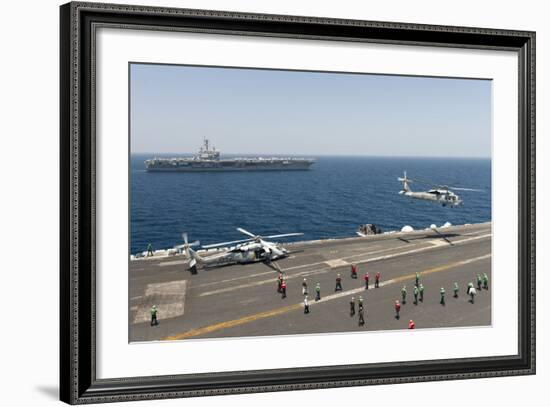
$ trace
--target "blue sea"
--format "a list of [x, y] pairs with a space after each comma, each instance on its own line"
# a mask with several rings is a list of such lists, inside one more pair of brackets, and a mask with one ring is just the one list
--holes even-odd
[[[397, 230], [406, 225], [416, 228], [425, 228], [432, 224], [441, 225], [448, 221], [454, 224], [485, 222], [491, 220], [491, 159], [354, 157], [317, 157], [316, 163], [307, 171], [188, 173], [150, 173], [145, 171], [144, 160], [152, 156], [136, 154], [131, 156], [130, 175], [131, 227], [130, 252], [134, 254], [145, 250], [149, 242], [154, 249], [169, 248], [182, 243], [181, 233], [188, 232], [190, 240], [199, 240], [203, 245], [246, 238], [235, 229], [240, 227], [261, 235], [301, 232], [305, 235], [285, 241], [354, 236], [359, 224], [374, 223], [384, 231]], [[408, 177], [432, 181], [438, 185], [450, 185], [484, 190], [483, 192], [455, 191], [464, 201], [463, 207], [451, 208], [400, 196], [401, 184], [397, 179], [405, 169]], [[412, 190], [428, 190], [429, 186], [412, 183]]]

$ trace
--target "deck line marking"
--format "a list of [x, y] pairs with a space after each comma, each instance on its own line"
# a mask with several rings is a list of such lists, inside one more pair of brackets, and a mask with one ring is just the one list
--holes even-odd
[[[304, 303], [298, 303], [278, 308], [240, 318], [222, 322], [194, 329], [188, 331], [163, 338], [162, 340], [179, 340], [193, 337], [237, 326], [278, 315], [288, 312], [300, 309]], [[443, 271], [463, 265], [490, 258], [491, 253], [481, 256], [455, 262], [425, 270], [419, 273], [423, 275], [431, 274]], [[309, 306], [313, 306], [354, 294], [365, 291], [365, 287], [360, 287], [354, 289], [324, 297], [318, 301], [311, 301]], [[380, 283], [380, 288], [392, 284], [398, 283], [405, 280], [414, 278], [416, 274], [409, 274]]]
[[[253, 282], [246, 284], [235, 286], [221, 288], [216, 290], [208, 291], [199, 294], [198, 296], [201, 297], [223, 293], [229, 292], [241, 289], [259, 286], [265, 284], [270, 284], [276, 281], [275, 275], [273, 278]], [[430, 246], [413, 249], [403, 252], [394, 253], [380, 256], [368, 259], [364, 259], [354, 263], [358, 264], [362, 264], [389, 259], [434, 249], [442, 247], [431, 245]], [[327, 272], [333, 269], [325, 267], [315, 270], [310, 270], [297, 273], [287, 276], [287, 280], [294, 279], [301, 277]], [[489, 236], [490, 235], [485, 235], [462, 240], [454, 243], [456, 244], [467, 242]], [[309, 264], [310, 266], [327, 263], [324, 261], [322, 262]], [[286, 271], [290, 269], [282, 269], [282, 271]]]

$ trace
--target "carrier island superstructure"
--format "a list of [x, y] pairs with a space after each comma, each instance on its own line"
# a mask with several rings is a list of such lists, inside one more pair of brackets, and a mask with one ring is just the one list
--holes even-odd
[[258, 171], [281, 170], [308, 170], [315, 160], [308, 158], [284, 157], [258, 157], [224, 158], [219, 157], [221, 152], [210, 146], [209, 140], [205, 138], [203, 144], [198, 153], [191, 157], [158, 158], [146, 159], [145, 164], [147, 171], [171, 171], [188, 172], [211, 171]]

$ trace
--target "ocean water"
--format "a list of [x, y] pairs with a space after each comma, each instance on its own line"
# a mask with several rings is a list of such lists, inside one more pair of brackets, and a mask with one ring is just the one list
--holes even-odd
[[[145, 250], [149, 242], [154, 249], [169, 248], [182, 243], [181, 233], [188, 232], [190, 240], [200, 240], [203, 245], [246, 238], [235, 229], [240, 227], [260, 235], [300, 232], [305, 236], [280, 240], [287, 241], [354, 236], [359, 224], [374, 223], [385, 231], [401, 229], [403, 225], [410, 225], [416, 229], [435, 224], [439, 226], [447, 222], [454, 224], [485, 222], [491, 220], [491, 159], [352, 157], [319, 157], [309, 171], [238, 172], [202, 173], [150, 173], [145, 171], [144, 161], [151, 155], [131, 155], [130, 176], [130, 252], [134, 254]], [[408, 177], [432, 181], [438, 185], [450, 185], [479, 189], [484, 192], [455, 191], [464, 201], [463, 207], [451, 208], [424, 201], [410, 199], [399, 195], [401, 184], [397, 179], [405, 169]], [[412, 190], [428, 190], [429, 186], [411, 183]]]

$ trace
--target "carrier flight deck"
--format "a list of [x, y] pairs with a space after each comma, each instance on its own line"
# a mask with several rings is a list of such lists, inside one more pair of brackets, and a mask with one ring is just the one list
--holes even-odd
[[[201, 269], [194, 275], [188, 271], [188, 260], [184, 255], [158, 256], [131, 260], [129, 267], [129, 338], [131, 342], [214, 338], [407, 329], [409, 320], [414, 320], [417, 329], [430, 328], [491, 326], [491, 236], [491, 223], [483, 223], [378, 235], [283, 244], [291, 255], [276, 261], [276, 265], [286, 277], [287, 295], [284, 299], [277, 290], [278, 272], [262, 263], [256, 263]], [[489, 289], [479, 290], [472, 305], [466, 291], [469, 282], [476, 284], [476, 275], [485, 273], [489, 276]], [[359, 326], [357, 315], [350, 316], [350, 300], [362, 296], [364, 304], [365, 325]], [[425, 287], [423, 303], [413, 304], [413, 290], [416, 273], [420, 273], [420, 281]], [[394, 302], [400, 299], [403, 285], [408, 289], [406, 303], [402, 304], [399, 319], [395, 318]], [[304, 314], [302, 286], [305, 277], [308, 286], [310, 313]], [[152, 304], [158, 308], [158, 325], [150, 326]], [[335, 280], [340, 273], [343, 289], [335, 292]], [[357, 279], [351, 278], [350, 272], [352, 263], [357, 266]], [[460, 287], [458, 298], [453, 298], [453, 286], [456, 281]], [[316, 302], [314, 288], [319, 282], [321, 299]], [[445, 305], [440, 304], [440, 289], [446, 289]], [[379, 287], [374, 289], [375, 275], [379, 271], [381, 276]], [[365, 289], [364, 274], [369, 271], [369, 290]]]

